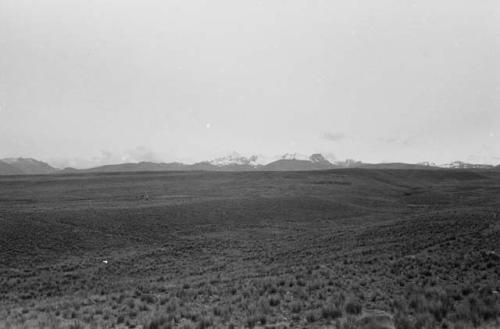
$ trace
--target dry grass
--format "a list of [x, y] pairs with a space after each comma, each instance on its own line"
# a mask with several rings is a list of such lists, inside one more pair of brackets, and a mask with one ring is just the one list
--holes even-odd
[[[493, 173], [342, 170], [327, 172], [291, 173], [171, 173], [0, 178], [0, 328], [146, 328], [239, 328], [243, 327], [294, 328], [383, 328], [382, 323], [394, 322], [398, 329], [451, 328], [486, 328], [500, 326], [500, 245], [500, 175]], [[147, 201], [135, 197], [146, 190], [151, 198]], [[343, 181], [349, 184], [318, 184], [329, 181]]]

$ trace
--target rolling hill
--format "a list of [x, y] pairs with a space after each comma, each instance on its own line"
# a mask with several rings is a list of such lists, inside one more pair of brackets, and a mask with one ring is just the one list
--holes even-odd
[[307, 160], [292, 158], [283, 158], [263, 166], [261, 170], [268, 171], [297, 171], [320, 170], [325, 170], [329, 169], [340, 168], [330, 162], [323, 156], [320, 154], [312, 154]]
[[18, 169], [18, 174], [27, 174], [31, 175], [44, 174], [49, 174], [54, 173], [58, 170], [48, 164], [44, 162], [36, 160], [32, 158], [24, 158], [21, 157], [17, 158], [10, 158], [2, 159], [2, 161], [10, 166]]
[[21, 170], [5, 162], [0, 160], [0, 175], [22, 175], [23, 173]]

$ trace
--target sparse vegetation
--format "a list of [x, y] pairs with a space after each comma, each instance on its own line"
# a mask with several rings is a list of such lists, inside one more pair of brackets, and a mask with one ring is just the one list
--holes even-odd
[[[459, 329], [500, 327], [500, 193], [500, 172], [339, 170], [326, 172], [280, 173], [159, 173], [15, 177], [0, 177], [0, 328], [86, 329], [109, 328], [165, 329], [170, 328], [322, 328], [328, 326], [339, 328], [383, 328], [389, 324], [398, 329]], [[319, 184], [315, 182], [337, 180], [347, 184]], [[136, 198], [148, 190], [148, 200]]]

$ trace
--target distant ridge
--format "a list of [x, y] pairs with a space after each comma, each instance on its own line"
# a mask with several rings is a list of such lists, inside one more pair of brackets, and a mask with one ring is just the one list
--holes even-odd
[[0, 175], [22, 175], [23, 173], [21, 170], [5, 162], [0, 160]]
[[6, 164], [17, 169], [16, 174], [26, 174], [30, 175], [45, 174], [50, 174], [59, 171], [48, 164], [31, 158], [24, 158], [20, 157], [18, 158], [10, 158], [2, 159], [1, 161]]
[[338, 168], [342, 167], [333, 164], [326, 159], [323, 155], [319, 154], [312, 154], [307, 160], [297, 159], [295, 157], [291, 158], [287, 155], [283, 156], [282, 159], [275, 161], [263, 166], [261, 169], [263, 170], [276, 171], [296, 171], [319, 170], [324, 170]]
[[137, 163], [127, 163], [119, 164], [107, 165], [86, 169], [80, 170], [76, 169], [76, 172], [80, 171], [87, 172], [119, 172], [142, 171], [160, 171], [183, 170], [185, 165], [181, 163], [164, 163], [142, 162]]
[[494, 165], [474, 164], [457, 161], [439, 166], [433, 163], [424, 162], [415, 164], [394, 162], [390, 163], [366, 163], [350, 159], [332, 162], [319, 153], [308, 156], [292, 153], [284, 154], [277, 160], [265, 164], [255, 155], [246, 157], [234, 152], [227, 156], [208, 161], [204, 161], [191, 164], [186, 164], [178, 162], [163, 163], [147, 162], [113, 164], [84, 169], [69, 168], [57, 169], [44, 162], [29, 158], [9, 158], [0, 160], [0, 175], [25, 175], [48, 174], [95, 173], [128, 172], [181, 171], [307, 171], [351, 168], [374, 169], [436, 170], [440, 169], [477, 170], [500, 170], [500, 165]]
[[382, 163], [374, 164], [362, 163], [355, 167], [358, 167], [356, 168], [378, 169], [434, 169], [439, 168], [439, 167], [422, 164], [418, 164], [396, 163]]

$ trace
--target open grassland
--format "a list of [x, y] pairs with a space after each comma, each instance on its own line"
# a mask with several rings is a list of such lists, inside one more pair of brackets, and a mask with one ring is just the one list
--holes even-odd
[[500, 173], [488, 172], [384, 170], [335, 170], [322, 172], [176, 173], [143, 173], [21, 177], [0, 177], [0, 328], [210, 328], [394, 328], [403, 329], [446, 328], [500, 328]]

